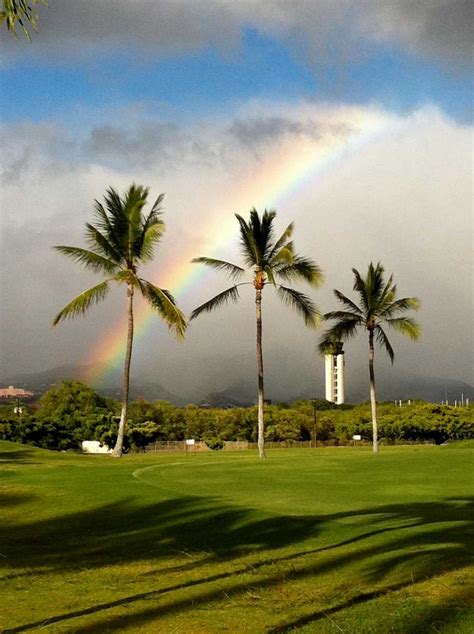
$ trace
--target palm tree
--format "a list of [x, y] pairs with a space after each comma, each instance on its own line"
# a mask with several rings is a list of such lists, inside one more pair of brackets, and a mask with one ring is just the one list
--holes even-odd
[[[209, 312], [230, 301], [236, 302], [239, 298], [238, 286], [253, 285], [255, 289], [256, 317], [256, 338], [258, 381], [258, 445], [260, 458], [265, 458], [264, 433], [264, 377], [262, 343], [262, 293], [265, 286], [273, 286], [282, 300], [298, 311], [307, 325], [314, 326], [319, 313], [310, 298], [297, 290], [279, 284], [280, 279], [286, 282], [302, 280], [314, 286], [320, 285], [322, 278], [321, 270], [313, 261], [295, 254], [293, 243], [290, 239], [293, 231], [293, 223], [289, 225], [278, 239], [274, 239], [274, 220], [277, 212], [265, 210], [261, 218], [256, 210], [251, 209], [249, 223], [239, 215], [235, 214], [239, 224], [240, 240], [244, 265], [252, 271], [253, 281], [235, 284], [195, 309], [191, 315], [191, 321], [204, 312]], [[194, 258], [193, 262], [204, 264], [218, 271], [223, 271], [232, 279], [237, 280], [244, 275], [246, 269], [226, 261], [205, 257]]]
[[336, 320], [336, 323], [325, 332], [319, 345], [320, 352], [324, 353], [335, 342], [353, 337], [357, 332], [359, 328], [363, 328], [368, 332], [369, 344], [369, 369], [370, 393], [373, 433], [373, 451], [378, 453], [378, 436], [374, 364], [374, 337], [378, 344], [384, 347], [393, 365], [394, 359], [394, 352], [387, 335], [382, 326], [386, 325], [413, 340], [417, 340], [420, 334], [420, 328], [418, 324], [413, 318], [399, 315], [409, 309], [418, 310], [421, 302], [416, 298], [406, 298], [396, 299], [397, 288], [393, 281], [392, 274], [386, 282], [384, 276], [384, 268], [379, 262], [375, 266], [370, 262], [365, 280], [355, 268], [352, 269], [355, 278], [353, 289], [359, 296], [358, 304], [349, 299], [338, 290], [334, 290], [335, 296], [346, 310], [329, 312], [324, 315], [324, 320]]
[[98, 284], [84, 291], [67, 304], [55, 317], [53, 326], [66, 318], [72, 318], [87, 311], [92, 304], [101, 302], [108, 293], [113, 282], [126, 285], [128, 326], [126, 352], [124, 368], [122, 407], [117, 439], [113, 452], [113, 456], [120, 457], [122, 453], [129, 398], [129, 382], [134, 326], [133, 302], [135, 290], [139, 292], [159, 315], [179, 339], [183, 339], [187, 324], [173, 297], [169, 291], [158, 287], [138, 276], [138, 266], [152, 260], [154, 248], [161, 239], [165, 227], [160, 209], [164, 194], [158, 197], [148, 214], [143, 213], [147, 200], [148, 188], [133, 184], [122, 197], [115, 189], [109, 188], [104, 199], [105, 205], [95, 200], [95, 225], [86, 222], [86, 239], [90, 249], [66, 246], [56, 246], [55, 249], [91, 270], [107, 277]]

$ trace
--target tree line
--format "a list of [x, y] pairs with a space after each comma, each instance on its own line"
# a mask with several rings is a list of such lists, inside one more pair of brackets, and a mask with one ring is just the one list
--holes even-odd
[[[13, 405], [0, 405], [0, 438], [53, 450], [79, 450], [83, 440], [97, 440], [112, 447], [118, 435], [121, 407], [120, 401], [100, 396], [91, 388], [78, 381], [66, 381], [53, 387], [34, 405], [23, 406], [21, 413], [16, 413]], [[257, 442], [257, 407], [205, 408], [194, 405], [179, 407], [164, 401], [151, 402], [139, 399], [130, 403], [122, 451], [140, 450], [157, 441], [180, 441], [190, 438], [205, 442], [211, 449], [220, 449], [225, 441], [245, 440], [253, 443]], [[360, 435], [363, 442], [372, 442], [371, 412], [369, 403], [357, 405], [336, 405], [322, 399], [314, 401], [298, 401], [265, 406], [265, 442], [307, 441], [325, 445], [350, 445], [354, 435]], [[426, 442], [438, 444], [450, 441], [474, 438], [473, 406], [457, 408], [418, 401], [400, 408], [392, 403], [380, 403], [379, 408], [379, 437], [382, 443]]]

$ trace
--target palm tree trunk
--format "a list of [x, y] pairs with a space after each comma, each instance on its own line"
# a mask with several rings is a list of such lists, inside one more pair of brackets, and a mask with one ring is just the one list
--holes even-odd
[[264, 429], [264, 385], [263, 362], [262, 339], [262, 308], [261, 310], [262, 293], [261, 289], [257, 288], [255, 301], [256, 305], [256, 321], [257, 329], [256, 348], [257, 356], [258, 378], [258, 442], [259, 458], [266, 458], [265, 450]]
[[378, 427], [377, 422], [376, 399], [375, 381], [374, 364], [374, 334], [372, 330], [369, 330], [369, 368], [370, 390], [371, 409], [373, 433], [373, 452], [377, 453], [379, 451], [378, 442]]
[[133, 286], [127, 286], [127, 306], [128, 320], [127, 343], [124, 371], [123, 384], [123, 397], [121, 415], [116, 443], [112, 453], [114, 457], [121, 457], [123, 452], [123, 444], [128, 410], [129, 394], [129, 382], [133, 340], [134, 325], [133, 306], [133, 300], [134, 290]]

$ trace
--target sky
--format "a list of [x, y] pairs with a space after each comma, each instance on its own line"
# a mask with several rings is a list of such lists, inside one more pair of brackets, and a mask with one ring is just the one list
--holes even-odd
[[[314, 259], [324, 271], [325, 283], [319, 290], [305, 289], [323, 313], [336, 307], [332, 289], [352, 294], [352, 266], [364, 272], [370, 261], [381, 261], [396, 280], [400, 294], [421, 298], [422, 339], [416, 344], [392, 334], [396, 357], [393, 368], [381, 352], [377, 356], [379, 382], [392, 384], [409, 376], [429, 376], [473, 382], [472, 369], [472, 33], [474, 4], [463, 0], [293, 0], [175, 0], [171, 1], [139, 0], [49, 0], [48, 7], [39, 7], [38, 31], [30, 42], [0, 29], [1, 186], [0, 377], [43, 370], [67, 363], [90, 365], [90, 381], [97, 384], [119, 367], [124, 331], [125, 292], [120, 288], [85, 317], [51, 328], [55, 313], [78, 292], [94, 284], [95, 278], [52, 250], [53, 244], [84, 245], [84, 223], [92, 219], [94, 199], [101, 199], [110, 185], [123, 191], [133, 182], [149, 186], [151, 199], [164, 191], [167, 231], [153, 262], [144, 272], [149, 279], [173, 292], [185, 314], [229, 284], [223, 275], [198, 270], [188, 260], [201, 255], [239, 261], [236, 213], [275, 208], [279, 230], [294, 220], [296, 251]], [[184, 343], [176, 343], [160, 322], [138, 306], [138, 328], [133, 363], [133, 375], [159, 383], [173, 393], [197, 396], [254, 380], [255, 331], [253, 295], [242, 293], [241, 302], [193, 322]], [[320, 333], [310, 330], [267, 290], [264, 300], [264, 349], [268, 397], [314, 387], [315, 394], [323, 394], [323, 362], [315, 350]], [[348, 392], [366, 374], [366, 341], [363, 335], [345, 345]]]

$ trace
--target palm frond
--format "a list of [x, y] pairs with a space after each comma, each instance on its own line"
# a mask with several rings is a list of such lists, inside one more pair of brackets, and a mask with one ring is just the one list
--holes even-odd
[[193, 263], [200, 263], [219, 271], [225, 271], [231, 279], [238, 279], [245, 273], [244, 269], [232, 263], [217, 259], [213, 258], [203, 257], [199, 257], [192, 260]]
[[114, 273], [118, 267], [117, 263], [92, 251], [76, 247], [62, 246], [54, 246], [53, 248], [63, 254], [77, 262], [81, 263], [87, 269], [93, 270], [95, 272], [99, 272], [103, 271], [107, 273]]
[[278, 265], [283, 266], [286, 264], [290, 264], [294, 259], [294, 247], [293, 242], [290, 241], [280, 247], [278, 251], [273, 254], [273, 250], [268, 259], [269, 263], [273, 266], [277, 266]]
[[376, 339], [379, 344], [385, 348], [388, 354], [392, 364], [394, 363], [395, 354], [388, 338], [386, 334], [380, 325], [377, 325], [375, 329]]
[[118, 237], [112, 225], [109, 217], [103, 205], [97, 200], [94, 201], [95, 217], [95, 224], [94, 224], [112, 246], [117, 254], [122, 252], [122, 246]]
[[287, 281], [294, 281], [303, 280], [315, 287], [319, 286], [323, 280], [323, 274], [319, 266], [311, 260], [307, 258], [299, 256], [295, 256], [292, 263], [278, 267], [277, 266], [276, 272], [278, 276]]
[[361, 309], [351, 300], [341, 292], [334, 288], [334, 294], [339, 301], [347, 308], [353, 313], [362, 315]]
[[419, 338], [421, 331], [419, 324], [412, 318], [406, 317], [400, 317], [387, 319], [386, 318], [386, 322], [390, 327], [413, 340], [417, 340]]
[[380, 262], [375, 265], [375, 267], [372, 262], [369, 265], [365, 282], [365, 286], [368, 302], [368, 306], [371, 311], [377, 311], [381, 302], [381, 296], [384, 285], [384, 278], [383, 280], [384, 269]]
[[170, 330], [175, 333], [178, 339], [183, 339], [187, 326], [187, 324], [184, 316], [177, 306], [174, 298], [170, 292], [164, 289], [158, 287], [147, 281], [140, 278], [139, 280], [143, 294], [150, 304], [160, 315]]
[[114, 188], [110, 187], [107, 191], [105, 198], [104, 196], [105, 203], [108, 213], [109, 221], [112, 228], [116, 243], [120, 246], [120, 253], [126, 253], [128, 242], [128, 220], [126, 215], [124, 212], [124, 203], [119, 194]]
[[353, 290], [357, 292], [359, 295], [361, 303], [365, 311], [369, 311], [370, 304], [367, 291], [365, 282], [358, 270], [352, 267], [352, 271], [354, 275], [354, 281]]
[[153, 204], [150, 212], [149, 217], [153, 215], [161, 215], [162, 208], [161, 206], [163, 202], [165, 195], [164, 193], [161, 193], [157, 198]]
[[276, 281], [273, 267], [269, 264], [267, 264], [263, 269], [269, 282], [274, 286], [276, 285]]
[[380, 308], [390, 303], [395, 299], [396, 295], [397, 288], [396, 284], [393, 284], [393, 275], [390, 275], [389, 279], [388, 279], [380, 293], [378, 304]]
[[208, 301], [198, 307], [192, 311], [191, 315], [190, 320], [197, 318], [201, 313], [206, 312], [210, 312], [215, 309], [225, 304], [230, 301], [237, 302], [240, 296], [238, 291], [237, 284], [231, 287], [220, 293]]
[[112, 280], [105, 280], [99, 284], [84, 291], [72, 300], [64, 307], [61, 310], [54, 319], [53, 326], [57, 325], [62, 320], [68, 318], [72, 318], [80, 314], [84, 314], [93, 303], [97, 304], [105, 298], [110, 289], [109, 282]]
[[140, 234], [134, 248], [135, 256], [144, 262], [151, 260], [153, 256], [155, 246], [161, 239], [165, 230], [165, 224], [161, 219], [157, 218], [151, 221], [147, 218]]
[[245, 262], [249, 266], [255, 266], [259, 264], [260, 260], [257, 246], [251, 229], [243, 217], [238, 214], [235, 214], [240, 226], [240, 234], [241, 252]]
[[[261, 219], [258, 224], [258, 230], [254, 235], [260, 251], [262, 262], [266, 262], [270, 258], [273, 247], [273, 238], [274, 230], [273, 223], [276, 213], [274, 210], [267, 210], [265, 209]], [[253, 218], [258, 218], [258, 213], [254, 208], [251, 213], [251, 227], [253, 223]]]
[[420, 306], [420, 299], [413, 297], [409, 297], [405, 298], [401, 298], [394, 301], [384, 308], [380, 315], [385, 318], [388, 318], [399, 312], [403, 312], [409, 310], [419, 310]]
[[132, 286], [138, 290], [139, 290], [144, 296], [146, 292], [143, 285], [142, 281], [133, 270], [126, 268], [121, 270], [114, 276], [113, 280], [121, 284], [125, 283], [126, 284]]
[[293, 243], [289, 243], [288, 241], [291, 237], [294, 227], [294, 223], [290, 223], [286, 228], [279, 238], [275, 243], [269, 256], [269, 259], [273, 261], [273, 259], [276, 255], [283, 247]]
[[294, 289], [283, 286], [278, 286], [278, 293], [281, 299], [288, 305], [295, 309], [303, 318], [307, 326], [317, 326], [321, 314], [311, 299], [306, 295]]
[[[164, 194], [159, 194], [146, 218], [140, 213], [141, 224], [133, 249], [135, 257], [143, 261], [148, 261], [152, 259], [155, 246], [160, 240], [165, 230], [165, 222], [162, 220], [161, 205], [164, 199]], [[143, 201], [145, 203], [148, 190], [143, 192], [144, 197]]]
[[360, 324], [362, 324], [365, 318], [361, 315], [351, 311], [330, 311], [325, 313], [324, 317], [325, 321], [334, 320], [356, 320]]
[[116, 262], [119, 263], [123, 260], [123, 253], [117, 252], [111, 243], [95, 226], [89, 223], [86, 223], [86, 239], [91, 249], [101, 254], [102, 254]]
[[124, 211], [127, 218], [128, 232], [127, 251], [129, 260], [132, 261], [140, 256], [140, 247], [142, 235], [143, 223], [143, 216], [142, 211], [147, 199], [148, 189], [137, 185], [133, 184], [126, 193], [124, 203]]
[[327, 346], [328, 342], [341, 341], [352, 338], [356, 335], [358, 327], [360, 326], [360, 321], [355, 319], [349, 319], [345, 320], [342, 320], [328, 329], [323, 335], [318, 348], [320, 352], [323, 351], [321, 347], [324, 341]]
[[329, 330], [323, 334], [317, 347], [317, 350], [322, 354], [339, 354], [342, 350], [342, 343], [338, 340], [330, 337]]

